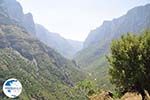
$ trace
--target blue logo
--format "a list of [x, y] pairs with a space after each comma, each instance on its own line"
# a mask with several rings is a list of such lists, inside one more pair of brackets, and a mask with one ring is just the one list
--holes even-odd
[[10, 98], [14, 98], [18, 97], [21, 93], [22, 91], [22, 87], [21, 83], [16, 79], [12, 78], [10, 79], [9, 79], [6, 81], [5, 82], [3, 85], [3, 91], [6, 96]]

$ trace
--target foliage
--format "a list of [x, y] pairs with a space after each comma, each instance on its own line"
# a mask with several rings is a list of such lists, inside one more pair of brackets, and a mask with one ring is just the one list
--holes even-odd
[[96, 83], [95, 85], [94, 81], [86, 80], [85, 80], [78, 82], [77, 85], [76, 85], [78, 90], [79, 90], [86, 95], [91, 95], [95, 93], [96, 91]]
[[108, 58], [108, 61], [110, 65], [109, 73], [111, 76], [111, 82], [116, 85], [116, 90], [120, 92], [118, 93], [123, 93], [127, 91], [138, 91], [142, 93], [143, 93], [144, 88], [145, 89], [149, 91], [150, 91], [150, 85], [149, 87], [150, 79], [149, 81], [150, 77], [150, 33], [148, 30], [141, 35], [133, 35], [128, 33], [127, 36], [122, 36], [121, 39], [113, 41], [111, 47], [111, 54]]

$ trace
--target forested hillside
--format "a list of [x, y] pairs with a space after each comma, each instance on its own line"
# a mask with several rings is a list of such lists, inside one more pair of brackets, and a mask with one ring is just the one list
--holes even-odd
[[[71, 98], [71, 96], [67, 94], [67, 91], [69, 91], [69, 87], [73, 87], [76, 83], [77, 82], [84, 78], [84, 76], [80, 69], [76, 66], [76, 64], [62, 56], [54, 50], [41, 42], [36, 38], [34, 31], [34, 28], [30, 27], [30, 23], [28, 27], [26, 23], [23, 22], [26, 15], [22, 14], [22, 9], [19, 3], [14, 0], [4, 0], [0, 2], [1, 15], [0, 13], [0, 78], [1, 82], [3, 82], [9, 78], [13, 78], [12, 77], [16, 78], [22, 83], [23, 87], [23, 91], [21, 96], [19, 96], [18, 100], [22, 99], [25, 100], [38, 99], [51, 100], [49, 99], [54, 100], [58, 99], [65, 100]], [[25, 22], [30, 22], [34, 23], [33, 20], [27, 18]], [[7, 97], [3, 95], [4, 96], [0, 96], [1, 100], [7, 99]], [[63, 89], [67, 89], [64, 92]], [[30, 28], [33, 29], [33, 30], [30, 30]], [[17, 18], [16, 16], [15, 14], [17, 14]]]

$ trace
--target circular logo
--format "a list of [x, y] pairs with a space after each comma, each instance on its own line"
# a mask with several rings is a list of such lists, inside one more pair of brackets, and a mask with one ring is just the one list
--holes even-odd
[[19, 96], [21, 94], [22, 90], [22, 85], [21, 84], [17, 79], [11, 78], [12, 79], [8, 79], [8, 80], [4, 82], [3, 87], [3, 91], [6, 96], [10, 98], [15, 98]]

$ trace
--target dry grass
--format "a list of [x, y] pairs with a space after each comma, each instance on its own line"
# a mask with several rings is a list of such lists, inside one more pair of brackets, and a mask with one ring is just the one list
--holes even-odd
[[92, 100], [113, 100], [112, 95], [110, 92], [106, 92], [104, 91], [100, 93], [95, 95], [89, 96], [89, 99]]
[[138, 93], [134, 92], [136, 93], [127, 92], [126, 94], [125, 92], [125, 95], [121, 97], [121, 100], [142, 100], [142, 95]]

